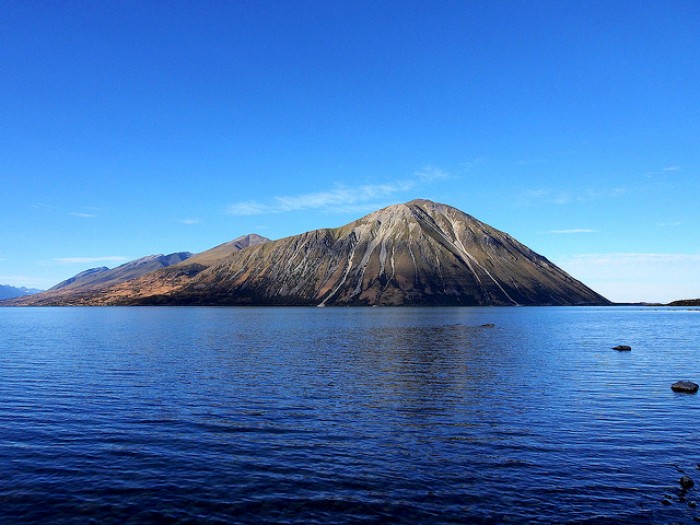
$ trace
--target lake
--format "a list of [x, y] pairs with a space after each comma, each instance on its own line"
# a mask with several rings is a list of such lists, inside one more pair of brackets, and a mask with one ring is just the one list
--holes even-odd
[[[0, 308], [0, 523], [414, 523], [692, 523], [700, 515], [698, 487], [682, 492], [678, 480], [685, 473], [700, 483], [700, 397], [671, 392], [670, 384], [682, 379], [700, 382], [700, 309], [643, 307], [361, 308]], [[617, 344], [631, 345], [631, 353], [612, 350]]]

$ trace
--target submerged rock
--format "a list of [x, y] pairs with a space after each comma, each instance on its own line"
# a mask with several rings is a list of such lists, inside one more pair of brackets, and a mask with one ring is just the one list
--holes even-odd
[[619, 345], [612, 348], [615, 350], [620, 351], [631, 351], [631, 347], [627, 345]]
[[681, 477], [679, 481], [680, 485], [683, 490], [687, 490], [691, 489], [694, 485], [694, 481], [688, 476], [686, 475]]
[[485, 328], [491, 328], [495, 327], [495, 324], [491, 323], [488, 323], [480, 325], [480, 327]]
[[671, 387], [674, 392], [681, 393], [686, 393], [693, 394], [698, 393], [699, 385], [693, 382], [687, 381], [679, 381], [674, 383]]

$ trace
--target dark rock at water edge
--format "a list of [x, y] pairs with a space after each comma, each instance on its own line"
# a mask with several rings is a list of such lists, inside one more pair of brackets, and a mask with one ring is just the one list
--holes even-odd
[[679, 482], [682, 489], [687, 491], [687, 490], [691, 489], [694, 485], [694, 481], [689, 476], [685, 475], [680, 478]]
[[686, 393], [693, 394], [698, 393], [699, 385], [693, 382], [687, 381], [679, 381], [674, 383], [671, 387], [674, 392], [681, 393]]
[[631, 347], [627, 345], [619, 345], [612, 348], [615, 350], [620, 351], [631, 351]]
[[700, 306], [700, 299], [686, 299], [682, 300], [678, 300], [667, 304], [667, 306]]

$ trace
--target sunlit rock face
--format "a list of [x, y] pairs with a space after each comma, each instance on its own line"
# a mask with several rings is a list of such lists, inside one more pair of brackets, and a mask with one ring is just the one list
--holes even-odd
[[172, 304], [290, 304], [327, 306], [336, 305], [553, 305], [608, 304], [607, 300], [510, 236], [452, 207], [423, 199], [383, 208], [341, 228], [317, 230], [260, 245], [235, 253], [200, 273], [189, 283], [166, 297], [155, 297], [141, 301]]

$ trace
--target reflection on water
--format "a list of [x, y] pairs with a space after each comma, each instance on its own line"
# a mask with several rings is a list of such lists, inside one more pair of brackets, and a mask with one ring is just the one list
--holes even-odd
[[[680, 494], [677, 483], [682, 471], [694, 476], [700, 459], [698, 438], [690, 431], [698, 422], [698, 397], [671, 393], [670, 384], [679, 379], [699, 379], [700, 316], [697, 309], [585, 308], [118, 308], [8, 309], [0, 309], [0, 456], [0, 522], [102, 523], [223, 522], [288, 523], [504, 523], [620, 523], [691, 523], [700, 513], [687, 504], [696, 493]], [[631, 353], [617, 353], [610, 348], [620, 342], [634, 347]]]

